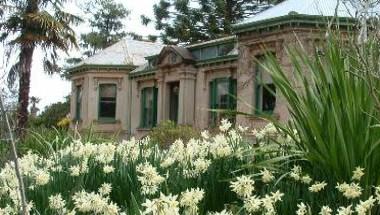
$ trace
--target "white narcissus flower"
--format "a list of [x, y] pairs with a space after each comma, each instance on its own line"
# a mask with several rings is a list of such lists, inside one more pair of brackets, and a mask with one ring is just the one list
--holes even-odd
[[290, 172], [290, 177], [294, 179], [296, 181], [297, 181], [301, 180], [302, 174], [302, 168], [299, 166], [298, 165], [294, 165]]
[[379, 205], [380, 203], [380, 186], [376, 187], [375, 188], [375, 195]]
[[244, 133], [250, 128], [248, 127], [244, 127], [240, 125], [238, 127], [239, 132]]
[[258, 212], [261, 208], [262, 203], [261, 199], [256, 196], [251, 196], [249, 197], [244, 199], [244, 207], [245, 209], [248, 213], [253, 214], [256, 212]]
[[43, 170], [39, 170], [35, 171], [35, 181], [36, 185], [40, 186], [45, 185], [50, 182], [50, 177], [49, 173]]
[[254, 187], [254, 181], [248, 176], [243, 176], [245, 175], [238, 177], [236, 181], [231, 182], [231, 184], [230, 186], [233, 192], [234, 192], [240, 197], [246, 198], [247, 197], [251, 196], [251, 195], [255, 188]]
[[363, 175], [364, 177], [364, 168], [358, 167], [356, 167], [356, 168], [353, 172], [352, 180], [355, 180], [360, 181], [362, 177]]
[[337, 215], [351, 215], [355, 212], [352, 210], [352, 205], [350, 205], [346, 207], [339, 207], [339, 209], [337, 211]]
[[327, 183], [323, 181], [324, 182], [317, 182], [319, 181], [316, 182], [308, 188], [310, 192], [319, 192], [324, 189], [327, 185]]
[[145, 214], [162, 215], [179, 215], [179, 203], [177, 200], [177, 196], [170, 195], [166, 196], [165, 195], [161, 193], [159, 198], [154, 199], [152, 200], [146, 199], [145, 203], [141, 204], [145, 209], [142, 214], [145, 215]]
[[226, 157], [232, 154], [233, 150], [231, 146], [228, 142], [228, 140], [225, 135], [221, 134], [217, 134], [213, 139], [213, 142], [211, 143], [210, 150], [211, 153], [215, 159], [222, 158]]
[[351, 183], [351, 184], [344, 183], [340, 184], [338, 183], [336, 187], [343, 195], [344, 196], [349, 199], [352, 199], [360, 197], [362, 193], [362, 189], [359, 184], [355, 183]]
[[201, 132], [201, 137], [206, 140], [210, 138], [210, 135], [208, 130], [205, 130]]
[[103, 168], [103, 172], [106, 174], [108, 174], [114, 172], [115, 168], [114, 167], [109, 165], [105, 165]]
[[296, 212], [296, 215], [306, 215], [308, 213], [307, 206], [302, 202], [299, 204], [297, 204], [297, 208], [298, 208]]
[[233, 213], [229, 211], [225, 210], [224, 210], [220, 212], [211, 212], [207, 215], [233, 215]]
[[305, 175], [301, 177], [301, 182], [305, 184], [310, 184], [312, 182], [312, 178], [308, 175]]
[[179, 203], [180, 203], [181, 206], [185, 207], [185, 213], [188, 215], [197, 215], [198, 213], [198, 206], [197, 206], [204, 196], [204, 191], [201, 189], [197, 188], [195, 189], [193, 188], [190, 190], [187, 189], [185, 192], [182, 192]]
[[265, 183], [269, 183], [273, 181], [275, 178], [271, 172], [265, 168], [264, 169], [260, 171], [260, 174], [263, 176], [261, 177], [263, 182]]
[[367, 214], [372, 208], [375, 204], [376, 200], [372, 197], [374, 196], [370, 196], [368, 200], [364, 201], [360, 201], [359, 204], [356, 205], [355, 210], [358, 214], [359, 215], [367, 215]]
[[100, 195], [105, 196], [109, 195], [111, 193], [112, 189], [112, 185], [109, 183], [103, 183], [99, 189], [98, 191]]
[[332, 210], [329, 206], [324, 206], [321, 208], [321, 212], [320, 210], [319, 215], [331, 215], [333, 211]]
[[81, 169], [79, 165], [76, 165], [69, 167], [69, 171], [71, 176], [79, 176], [81, 172]]
[[228, 119], [222, 119], [221, 121], [221, 125], [219, 127], [220, 131], [225, 132], [229, 130], [231, 128], [232, 124]]
[[149, 163], [147, 162], [143, 164], [139, 164], [136, 168], [138, 173], [139, 173], [138, 180], [141, 184], [142, 185], [141, 190], [142, 194], [146, 195], [150, 195], [154, 194], [158, 191], [158, 187], [165, 179], [164, 177], [160, 176], [155, 167], [154, 167]]
[[62, 197], [61, 194], [56, 194], [58, 195], [53, 195], [49, 197], [49, 207], [54, 210], [61, 210], [65, 208], [66, 202]]
[[98, 214], [102, 214], [115, 215], [119, 214], [120, 209], [117, 205], [109, 200], [109, 197], [105, 197], [99, 194], [93, 193], [95, 192], [88, 193], [84, 191], [80, 191], [80, 192], [75, 193], [72, 198], [75, 208], [78, 212], [85, 213]]

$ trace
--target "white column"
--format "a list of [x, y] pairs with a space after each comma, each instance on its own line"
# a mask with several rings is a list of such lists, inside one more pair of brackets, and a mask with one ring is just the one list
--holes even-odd
[[196, 74], [196, 70], [192, 68], [189, 68], [179, 73], [180, 79], [179, 101], [178, 112], [178, 123], [181, 124], [194, 125], [195, 102], [195, 86]]

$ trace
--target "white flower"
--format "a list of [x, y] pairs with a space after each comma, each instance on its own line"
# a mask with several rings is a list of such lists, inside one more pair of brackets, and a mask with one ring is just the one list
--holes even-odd
[[302, 172], [302, 168], [300, 166], [297, 165], [293, 166], [293, 167], [290, 173], [290, 177], [297, 181], [299, 181], [301, 178]]
[[357, 215], [365, 215], [371, 210], [374, 205], [376, 201], [373, 197], [374, 196], [369, 196], [371, 197], [367, 200], [363, 202], [364, 201], [360, 201], [360, 203], [355, 207], [355, 211], [359, 214]]
[[109, 195], [111, 193], [112, 189], [112, 188], [111, 184], [107, 183], [103, 183], [99, 189], [98, 191], [100, 195], [105, 196]]
[[225, 132], [229, 130], [231, 128], [232, 124], [228, 119], [222, 119], [221, 121], [221, 125], [219, 127], [220, 131]]
[[114, 172], [115, 168], [114, 167], [109, 165], [105, 165], [103, 168], [103, 172], [106, 174], [108, 174]]
[[73, 165], [75, 166], [71, 166], [69, 169], [71, 177], [72, 176], [79, 176], [81, 172], [81, 169], [79, 165]]
[[231, 187], [233, 192], [235, 192], [238, 196], [243, 197], [249, 197], [252, 193], [254, 190], [254, 181], [248, 176], [239, 176], [236, 181], [232, 182], [231, 183], [230, 187]]
[[364, 168], [358, 167], [356, 167], [356, 168], [353, 172], [352, 180], [355, 180], [360, 181], [360, 180], [364, 174]]
[[74, 194], [72, 198], [75, 208], [78, 212], [85, 213], [98, 214], [102, 214], [115, 215], [119, 214], [120, 209], [117, 205], [111, 202], [110, 202], [109, 198], [93, 192], [92, 193], [88, 193], [84, 191], [82, 191]]
[[209, 215], [233, 215], [233, 213], [229, 211], [225, 210], [224, 210], [220, 212], [210, 212]]
[[145, 203], [141, 204], [145, 209], [142, 214], [145, 215], [145, 214], [160, 215], [179, 215], [179, 210], [178, 206], [179, 204], [177, 200], [177, 196], [170, 195], [166, 196], [165, 195], [161, 193], [159, 198], [158, 198], [151, 200], [147, 199]]
[[351, 184], [344, 183], [340, 184], [338, 182], [338, 185], [336, 187], [345, 197], [349, 199], [353, 199], [361, 196], [362, 193], [362, 189], [359, 184], [355, 183], [351, 183]]
[[232, 154], [232, 149], [228, 142], [227, 138], [223, 134], [219, 134], [214, 137], [210, 147], [210, 151], [214, 158], [221, 158], [226, 157]]
[[62, 198], [61, 194], [56, 194], [58, 195], [53, 195], [49, 197], [49, 207], [54, 210], [60, 210], [64, 209], [64, 208], [66, 204], [65, 200]]
[[312, 182], [312, 178], [308, 175], [305, 175], [301, 177], [301, 182], [305, 184], [310, 184]]
[[48, 172], [41, 170], [37, 170], [35, 173], [35, 179], [36, 185], [40, 186], [45, 185], [50, 182], [50, 176]]
[[331, 215], [333, 211], [332, 210], [329, 206], [324, 206], [320, 209], [322, 210], [318, 213], [321, 215]]
[[275, 178], [272, 173], [265, 168], [263, 170], [262, 169], [260, 173], [262, 176], [262, 181], [265, 183], [269, 183], [275, 179]]
[[150, 164], [147, 162], [143, 164], [140, 164], [136, 167], [137, 171], [140, 175], [139, 177], [138, 175], [138, 180], [141, 184], [142, 185], [141, 189], [142, 194], [147, 195], [155, 194], [158, 190], [158, 186], [165, 180], [165, 178], [159, 175], [155, 167], [154, 167]]
[[376, 187], [375, 188], [375, 195], [379, 205], [380, 203], [380, 186]]
[[351, 215], [355, 212], [352, 210], [352, 205], [350, 205], [346, 207], [340, 207], [337, 211], [337, 215]]
[[312, 185], [309, 187], [309, 191], [312, 192], [319, 192], [324, 189], [327, 185], [327, 183], [323, 181], [324, 182], [316, 182]]
[[297, 204], [298, 210], [296, 211], [296, 215], [306, 215], [308, 213], [307, 208], [307, 206], [302, 202], [299, 204]]
[[251, 214], [255, 214], [254, 213], [259, 211], [261, 207], [262, 203], [261, 199], [256, 196], [251, 196], [245, 199], [244, 200], [244, 207], [247, 212]]
[[203, 199], [204, 195], [204, 191], [201, 189], [197, 188], [197, 189], [186, 190], [185, 192], [182, 192], [181, 197], [179, 202], [181, 206], [185, 207], [186, 214], [190, 215], [194, 215], [198, 214], [198, 209], [197, 204]]
[[171, 157], [167, 157], [166, 159], [161, 162], [160, 166], [163, 168], [167, 168], [173, 165], [175, 161], [175, 159]]
[[239, 132], [243, 133], [247, 131], [249, 128], [250, 127], [244, 127], [240, 125], [238, 127]]
[[206, 140], [210, 138], [210, 135], [208, 130], [205, 130], [201, 132], [201, 137]]

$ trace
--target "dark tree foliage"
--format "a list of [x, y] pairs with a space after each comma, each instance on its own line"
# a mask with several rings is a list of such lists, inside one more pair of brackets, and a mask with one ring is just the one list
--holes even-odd
[[64, 102], [60, 102], [54, 103], [48, 106], [43, 110], [41, 114], [34, 118], [30, 122], [30, 126], [33, 127], [38, 127], [43, 126], [49, 128], [53, 127], [57, 127], [57, 123], [63, 118], [67, 116], [68, 113], [69, 115], [70, 109], [70, 104], [69, 97], [67, 97]]
[[[269, 7], [273, 4], [280, 1], [268, 0], [159, 0], [161, 1], [153, 6], [155, 18], [155, 28], [162, 32], [160, 36], [163, 42], [167, 44], [192, 43], [218, 38], [232, 33], [232, 25]], [[145, 16], [141, 16], [142, 23], [148, 25], [152, 20]]]
[[[42, 63], [44, 70], [50, 73], [57, 72], [61, 69], [57, 64], [59, 57], [58, 51], [61, 50], [67, 52], [72, 46], [76, 46], [76, 40], [75, 33], [71, 26], [79, 23], [81, 19], [63, 10], [64, 6], [65, 0], [0, 0], [0, 42], [4, 43], [7, 51], [9, 59], [17, 58], [17, 62], [12, 66], [9, 72], [10, 82], [12, 84], [18, 80], [18, 99], [17, 122], [17, 132], [20, 137], [24, 137], [25, 129], [28, 119], [28, 112], [30, 84], [31, 70], [34, 52], [37, 48], [41, 48], [45, 55]], [[17, 53], [17, 56], [12, 55]]]
[[88, 1], [84, 10], [88, 14], [90, 14], [89, 23], [92, 30], [91, 32], [81, 35], [81, 42], [80, 44], [83, 49], [85, 49], [84, 55], [90, 56], [96, 53], [96, 51], [103, 49], [117, 42], [127, 35], [124, 29], [123, 19], [124, 19], [128, 16], [130, 12], [122, 5], [124, 4], [117, 3], [113, 0], [96, 0], [96, 1]]

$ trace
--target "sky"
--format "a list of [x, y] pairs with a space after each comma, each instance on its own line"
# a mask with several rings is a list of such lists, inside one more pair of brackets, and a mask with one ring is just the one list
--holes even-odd
[[[65, 96], [69, 95], [71, 90], [71, 86], [70, 82], [62, 79], [57, 75], [47, 75], [43, 70], [42, 63], [43, 53], [39, 50], [37, 50], [34, 55], [32, 66], [31, 85], [30, 96], [35, 96], [41, 99], [41, 100], [38, 106], [41, 111], [44, 107], [48, 105], [59, 101], [63, 101]], [[127, 9], [131, 11], [131, 13], [125, 21], [125, 25], [126, 31], [132, 31], [144, 36], [151, 34], [158, 35], [153, 26], [143, 26], [140, 21], [140, 15], [144, 14], [153, 19], [153, 4], [160, 0], [118, 0], [118, 2], [123, 3]], [[78, 15], [82, 14], [77, 5], [82, 1], [79, 0], [69, 2], [67, 9], [72, 13]], [[76, 31], [78, 36], [83, 32], [83, 29], [90, 30], [85, 26], [78, 26]], [[77, 55], [78, 51], [73, 49], [68, 55]], [[70, 56], [63, 54], [62, 58], [67, 58]], [[0, 68], [2, 67], [2, 63], [0, 61]], [[0, 49], [0, 54], [4, 51]]]

